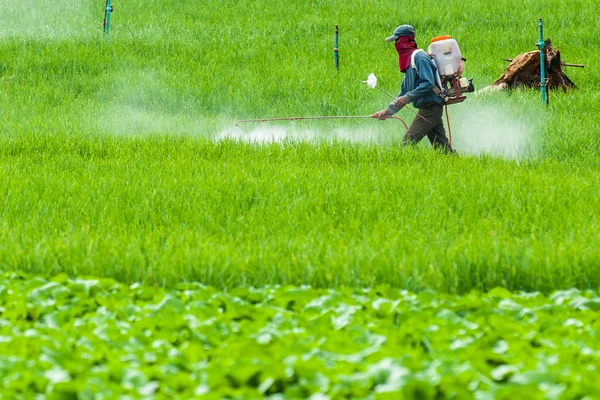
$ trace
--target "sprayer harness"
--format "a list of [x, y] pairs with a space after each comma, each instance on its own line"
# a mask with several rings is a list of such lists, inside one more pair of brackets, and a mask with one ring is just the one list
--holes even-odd
[[[437, 66], [433, 60], [427, 55], [431, 63], [435, 68], [436, 73], [435, 74], [435, 78], [437, 87], [434, 87], [434, 91], [443, 98], [442, 91], [442, 84], [440, 76], [438, 70]], [[416, 66], [415, 57], [417, 53], [422, 52], [426, 54], [428, 54], [422, 49], [417, 49], [412, 53], [411, 58], [411, 67], [419, 74], [418, 70]]]

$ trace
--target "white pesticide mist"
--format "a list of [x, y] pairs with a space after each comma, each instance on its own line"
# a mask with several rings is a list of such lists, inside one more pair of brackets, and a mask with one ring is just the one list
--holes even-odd
[[[356, 120], [296, 121], [241, 123], [236, 127], [234, 121], [221, 119], [217, 121], [183, 111], [180, 106], [186, 104], [181, 102], [176, 93], [169, 89], [167, 71], [151, 68], [145, 70], [129, 71], [122, 74], [99, 94], [104, 99], [105, 109], [92, 112], [93, 123], [101, 132], [120, 136], [166, 134], [212, 137], [216, 141], [231, 140], [255, 144], [295, 142], [341, 142], [375, 144], [400, 144], [406, 128], [397, 120], [378, 121], [374, 119]], [[486, 154], [513, 159], [526, 158], [532, 153], [536, 119], [527, 118], [523, 110], [514, 110], [514, 103], [508, 103], [494, 94], [472, 94], [464, 103], [448, 106], [453, 134], [453, 144], [459, 154], [468, 155]], [[409, 122], [415, 115], [406, 113], [402, 115]], [[423, 146], [429, 146], [425, 138]]]
[[[382, 125], [390, 122], [373, 121], [373, 126], [363, 125], [346, 128], [306, 128], [295, 126], [291, 126], [263, 124], [246, 124], [228, 128], [221, 130], [214, 138], [215, 141], [231, 140], [257, 144], [279, 143], [286, 142], [329, 142], [344, 141], [354, 143], [388, 143], [401, 137], [403, 129], [391, 129]], [[378, 122], [381, 126], [377, 126]]]
[[511, 113], [510, 109], [503, 109], [499, 106], [487, 104], [483, 105], [476, 104], [468, 100], [464, 103], [448, 107], [453, 137], [453, 145], [460, 154], [487, 154], [512, 159], [520, 159], [526, 157], [532, 153], [534, 141], [535, 125], [532, 120], [528, 120], [519, 114]]
[[177, 94], [170, 90], [165, 82], [167, 77], [166, 72], [160, 70], [148, 69], [143, 70], [128, 71], [121, 74], [106, 88], [99, 94], [103, 99], [104, 106], [100, 113], [96, 111], [91, 115], [95, 125], [99, 132], [121, 136], [166, 134], [171, 135], [197, 135], [206, 134], [206, 122], [201, 116], [191, 115], [180, 110]]
[[197, 135], [201, 132], [203, 127], [202, 120], [185, 115], [164, 113], [148, 110], [130, 105], [117, 104], [113, 104], [106, 108], [103, 115], [96, 115], [96, 125], [102, 132], [120, 136], [142, 135], [165, 134], [175, 134], [180, 135], [184, 134]]
[[0, 37], [49, 38], [62, 38], [70, 36], [78, 36], [93, 31], [101, 32], [103, 19], [103, 3], [99, 3], [87, 1], [67, 0], [0, 0]]
[[[285, 141], [288, 136], [287, 129], [282, 126], [272, 125], [270, 126], [262, 126], [248, 131], [238, 127], [230, 128], [224, 130], [218, 133], [215, 138], [216, 141], [220, 141], [229, 139], [237, 141], [241, 141], [249, 143], [279, 143]], [[313, 140], [315, 133], [311, 130], [306, 130], [305, 131], [295, 132], [296, 139], [308, 141]]]

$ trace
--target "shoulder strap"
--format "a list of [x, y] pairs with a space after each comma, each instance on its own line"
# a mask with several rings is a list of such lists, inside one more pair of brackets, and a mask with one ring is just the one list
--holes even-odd
[[412, 53], [411, 58], [411, 67], [415, 69], [418, 75], [419, 74], [418, 70], [416, 66], [415, 57], [417, 53], [421, 52], [425, 53], [430, 61], [434, 67], [434, 73], [437, 86], [441, 89], [442, 87], [441, 79], [438, 71], [437, 66], [435, 63], [423, 49], [417, 49]]
[[411, 67], [415, 69], [417, 72], [418, 74], [418, 71], [416, 67], [415, 57], [417, 53], [422, 52], [426, 52], [422, 49], [418, 49], [414, 51], [411, 56]]

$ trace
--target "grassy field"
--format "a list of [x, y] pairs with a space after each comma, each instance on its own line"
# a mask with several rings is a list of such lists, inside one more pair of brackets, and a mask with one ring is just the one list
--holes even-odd
[[3, 216], [0, 257], [4, 266], [38, 272], [112, 276], [121, 280], [171, 285], [182, 280], [197, 280], [222, 287], [279, 283], [308, 283], [321, 286], [389, 284], [414, 290], [428, 288], [452, 293], [503, 286], [513, 289], [550, 291], [562, 287], [595, 287], [599, 286], [598, 215], [589, 211], [600, 208], [598, 193], [600, 178], [587, 172], [568, 170], [560, 162], [508, 162], [489, 157], [449, 158], [427, 149], [406, 150], [396, 145], [372, 145], [343, 143], [254, 146], [229, 141], [217, 143], [186, 138], [134, 138], [122, 140], [90, 137], [4, 142], [1, 191], [6, 194]]
[[[0, 19], [0, 192], [4, 201], [0, 213], [0, 268], [48, 274], [92, 275], [169, 286], [186, 279], [222, 287], [279, 283], [323, 286], [388, 284], [413, 290], [428, 288], [455, 294], [501, 286], [514, 289], [550, 291], [570, 287], [597, 289], [600, 284], [599, 159], [598, 128], [598, 57], [593, 27], [598, 9], [596, 2], [448, 2], [443, 13], [430, 2], [416, 2], [411, 9], [382, 2], [305, 2], [267, 3], [251, 1], [144, 1], [116, 2], [110, 38], [102, 35], [103, 0], [78, 5], [67, 1], [9, 0]], [[414, 150], [400, 147], [403, 128], [396, 121], [302, 122], [234, 128], [237, 119], [308, 115], [367, 115], [384, 107], [389, 99], [361, 83], [371, 71], [379, 75], [381, 87], [395, 93], [400, 82], [394, 49], [382, 40], [400, 23], [414, 24], [422, 47], [433, 36], [450, 32], [459, 42], [467, 60], [467, 73], [480, 88], [491, 83], [506, 67], [502, 59], [532, 49], [537, 37], [537, 17], [545, 17], [547, 35], [559, 46], [566, 61], [586, 64], [586, 69], [566, 71], [580, 88], [568, 94], [552, 93], [550, 107], [543, 107], [535, 90], [479, 95], [451, 109], [455, 144], [462, 157], [444, 157], [423, 144]], [[333, 26], [340, 25], [340, 73], [333, 71]], [[281, 139], [277, 143], [248, 144], [249, 137], [259, 141]], [[403, 110], [401, 116], [409, 121], [414, 114]]]

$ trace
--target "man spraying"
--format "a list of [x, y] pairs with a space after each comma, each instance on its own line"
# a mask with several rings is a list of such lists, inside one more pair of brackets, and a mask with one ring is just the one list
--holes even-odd
[[446, 136], [442, 119], [444, 100], [439, 96], [440, 90], [438, 86], [439, 77], [436, 65], [426, 52], [418, 48], [415, 38], [415, 31], [411, 25], [401, 25], [395, 29], [393, 35], [385, 39], [388, 42], [395, 42], [395, 47], [398, 53], [400, 71], [405, 74], [398, 97], [386, 108], [371, 116], [383, 121], [400, 110], [411, 102], [418, 109], [418, 113], [403, 138], [404, 145], [413, 145], [419, 143], [426, 135], [434, 148], [441, 149], [451, 153], [455, 153]]

